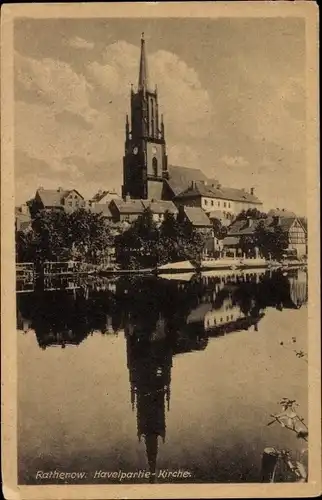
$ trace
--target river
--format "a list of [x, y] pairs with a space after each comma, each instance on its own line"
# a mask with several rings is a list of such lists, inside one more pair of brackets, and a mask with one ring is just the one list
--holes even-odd
[[[129, 473], [149, 471], [156, 482], [257, 482], [261, 480], [261, 457], [266, 446], [289, 450], [298, 459], [307, 461], [305, 442], [277, 423], [267, 425], [281, 409], [281, 398], [297, 400], [299, 413], [307, 423], [308, 380], [307, 376], [307, 274], [305, 270], [295, 270], [288, 273], [255, 271], [250, 274], [210, 272], [197, 276], [136, 277], [48, 280], [44, 285], [17, 295], [18, 369], [18, 468], [19, 484], [120, 483], [119, 470]], [[133, 482], [149, 482], [148, 476], [136, 478]], [[70, 478], [58, 476], [60, 472], [75, 473]], [[174, 477], [167, 476], [169, 471], [182, 471]], [[285, 474], [281, 472], [279, 480], [285, 480]], [[123, 481], [132, 482], [131, 474]]]

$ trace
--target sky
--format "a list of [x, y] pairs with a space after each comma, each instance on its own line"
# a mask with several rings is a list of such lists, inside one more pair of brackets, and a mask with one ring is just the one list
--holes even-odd
[[153, 89], [157, 83], [160, 109], [164, 114], [165, 131], [169, 164], [200, 168], [207, 176], [218, 179], [222, 185], [248, 189], [255, 186], [255, 193], [263, 202], [264, 209], [284, 208], [306, 215], [306, 158], [305, 23], [302, 18], [226, 18], [213, 19], [19, 19], [15, 21], [14, 39], [15, 57], [15, 164], [16, 204], [20, 204], [34, 196], [37, 187], [76, 189], [89, 199], [100, 189], [121, 189], [125, 133], [125, 115], [130, 112], [130, 83], [137, 87], [141, 31], [145, 33], [148, 61], [149, 83]]

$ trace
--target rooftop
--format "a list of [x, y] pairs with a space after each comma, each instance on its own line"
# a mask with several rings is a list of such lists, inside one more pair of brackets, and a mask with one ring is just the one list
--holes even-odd
[[190, 221], [193, 226], [198, 227], [212, 227], [212, 225], [208, 217], [202, 208], [198, 207], [195, 207], [183, 206], [183, 210], [188, 220]]
[[45, 189], [41, 187], [36, 191], [36, 196], [38, 196], [45, 207], [53, 207], [62, 205], [62, 200], [72, 192], [77, 193], [83, 200], [84, 198], [78, 191], [74, 189], [67, 190], [62, 188], [54, 189]]
[[270, 216], [265, 219], [251, 219], [251, 218], [236, 220], [228, 227], [228, 236], [236, 235], [237, 236], [246, 235], [250, 235], [254, 233], [260, 222], [263, 222], [266, 229], [270, 229], [273, 230], [277, 223], [284, 231], [288, 231], [291, 227], [295, 220], [300, 220], [299, 218], [291, 216], [292, 217], [284, 216]]
[[172, 201], [155, 200], [135, 199], [124, 200], [122, 199], [114, 199], [113, 202], [117, 208], [120, 213], [127, 214], [138, 214], [142, 213], [145, 209], [150, 208], [153, 213], [158, 214], [162, 214], [167, 211], [171, 213], [176, 214], [178, 211], [176, 207]]
[[261, 201], [252, 192], [248, 192], [244, 189], [239, 189], [226, 187], [222, 187], [220, 184], [212, 182], [210, 185], [207, 181], [191, 181], [190, 185], [182, 192], [180, 194], [176, 195], [176, 199], [180, 200], [198, 197], [205, 197], [235, 201], [246, 202], [250, 202], [256, 204], [261, 204]]
[[207, 178], [203, 172], [199, 169], [180, 166], [169, 165], [168, 168], [169, 175], [169, 179], [166, 181], [169, 186], [175, 195], [179, 194], [188, 188], [192, 181], [207, 181]]

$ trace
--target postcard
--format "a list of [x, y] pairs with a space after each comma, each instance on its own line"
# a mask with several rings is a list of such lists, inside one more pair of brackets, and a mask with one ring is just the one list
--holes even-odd
[[318, 118], [318, 11], [315, 2], [248, 2], [57, 3], [4, 5], [1, 12], [2, 222], [2, 458], [3, 492], [5, 499], [210, 498], [316, 497], [321, 493], [320, 316]]

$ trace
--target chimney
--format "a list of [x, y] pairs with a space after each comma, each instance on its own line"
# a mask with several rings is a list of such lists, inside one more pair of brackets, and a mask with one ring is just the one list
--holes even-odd
[[39, 186], [41, 187], [38, 187], [38, 191], [40, 191], [44, 190], [43, 186]]
[[255, 188], [253, 187], [251, 187], [250, 192], [251, 195], [254, 195]]
[[131, 199], [130, 195], [128, 193], [125, 197], [125, 202], [129, 202]]
[[64, 191], [63, 190], [63, 188], [62, 187], [58, 187], [57, 191], [60, 192]]
[[220, 190], [222, 186], [220, 185], [222, 184], [218, 183], [217, 188]]

